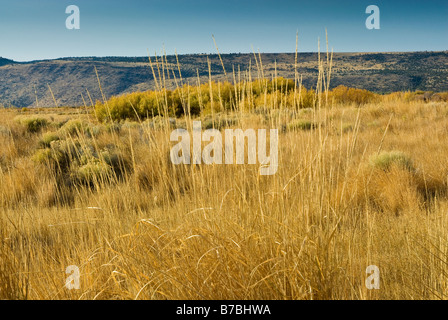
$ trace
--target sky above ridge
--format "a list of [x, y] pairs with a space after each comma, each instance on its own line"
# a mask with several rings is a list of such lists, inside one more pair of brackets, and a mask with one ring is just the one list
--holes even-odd
[[[0, 0], [0, 56], [18, 61], [85, 56], [144, 56], [165, 50], [167, 54], [208, 53], [217, 53], [212, 38], [213, 33], [221, 53], [256, 52], [294, 52], [296, 44], [296, 31], [299, 35], [299, 52], [317, 51], [319, 37], [322, 51], [326, 51], [325, 30], [328, 29], [329, 47], [337, 52], [432, 51], [448, 50], [448, 0], [421, 1], [411, 0], [378, 1], [374, 0], [333, 1], [325, 0], [314, 1], [286, 0], [269, 1], [235, 0], [216, 1], [194, 0], [129, 0], [125, 1], [103, 0]], [[369, 16], [365, 9], [370, 5], [377, 5], [380, 11], [380, 29], [367, 29], [366, 20]], [[76, 5], [80, 11], [80, 29], [70, 29], [66, 28], [66, 19], [71, 15], [66, 13], [68, 5]]]

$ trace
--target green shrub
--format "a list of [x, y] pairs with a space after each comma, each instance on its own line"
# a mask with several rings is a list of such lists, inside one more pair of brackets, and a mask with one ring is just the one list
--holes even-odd
[[72, 119], [63, 124], [59, 131], [62, 134], [68, 136], [77, 136], [88, 131], [88, 124], [80, 120], [76, 119]]
[[289, 123], [288, 122], [287, 129], [291, 131], [298, 130], [310, 130], [316, 128], [316, 124], [312, 122], [311, 121], [298, 119], [299, 120], [294, 120]]
[[122, 125], [122, 127], [128, 130], [129, 129], [141, 129], [141, 124], [138, 122], [134, 121], [130, 121], [126, 120]]
[[120, 133], [122, 126], [120, 123], [116, 122], [110, 122], [112, 123], [107, 123], [105, 127], [107, 132], [112, 133]]
[[81, 146], [78, 141], [55, 140], [50, 143], [50, 148], [41, 149], [37, 150], [33, 156], [32, 159], [36, 162], [49, 166], [50, 168], [62, 171], [66, 171], [70, 168], [72, 161], [79, 161], [79, 159], [82, 155]]
[[23, 118], [19, 120], [20, 123], [25, 126], [28, 132], [33, 133], [39, 132], [40, 130], [48, 125], [48, 120], [44, 118], [34, 117], [32, 118]]
[[43, 134], [42, 138], [39, 143], [41, 147], [47, 148], [50, 147], [51, 143], [51, 142], [60, 140], [60, 138], [58, 134], [54, 132], [48, 132], [44, 134]]
[[58, 132], [59, 136], [70, 137], [78, 137], [84, 134], [86, 137], [90, 138], [95, 137], [101, 134], [103, 130], [103, 126], [94, 126], [87, 122], [83, 120], [77, 119], [72, 119], [62, 124]]
[[99, 125], [95, 126], [90, 126], [87, 131], [86, 134], [86, 136], [90, 138], [99, 136], [102, 132], [103, 132], [104, 128], [103, 126], [98, 126]]
[[345, 133], [353, 131], [354, 128], [352, 124], [342, 124], [342, 132]]
[[32, 160], [38, 163], [45, 164], [52, 160], [52, 151], [50, 148], [46, 148], [44, 149], [38, 149], [32, 157]]
[[394, 164], [399, 167], [410, 171], [414, 171], [414, 168], [412, 160], [409, 156], [400, 151], [392, 151], [388, 152], [384, 151], [379, 154], [371, 156], [369, 160], [370, 165], [371, 165], [375, 168], [385, 171], [389, 171]]
[[111, 178], [112, 174], [112, 168], [108, 165], [97, 160], [93, 160], [78, 168], [75, 173], [75, 177], [78, 182], [84, 184], [91, 185], [95, 183], [95, 182], [104, 181]]

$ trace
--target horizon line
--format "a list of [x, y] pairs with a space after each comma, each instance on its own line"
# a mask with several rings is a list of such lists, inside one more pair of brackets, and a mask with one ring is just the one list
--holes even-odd
[[[84, 56], [69, 56], [54, 58], [47, 58], [28, 60], [15, 60], [11, 58], [0, 56], [0, 59], [5, 59], [17, 63], [27, 63], [49, 61], [68, 59], [93, 58], [144, 58], [149, 56], [147, 55], [136, 56], [118, 55], [101, 55], [97, 56], [93, 55], [86, 55]], [[410, 53], [420, 53], [424, 52], [435, 53], [448, 52], [448, 48], [444, 50], [420, 50], [398, 51], [329, 51], [327, 53], [340, 54], [367, 54], [371, 53], [378, 54], [387, 54]], [[177, 56], [218, 56], [218, 53], [185, 53], [177, 54]], [[220, 53], [221, 56], [228, 55], [253, 55], [254, 52], [233, 52], [229, 53]], [[295, 54], [296, 52], [255, 52], [257, 54]], [[297, 50], [297, 54], [318, 54], [319, 51], [298, 51]], [[162, 55], [167, 57], [175, 57], [176, 53], [172, 54]], [[328, 51], [320, 51], [321, 55], [322, 54], [326, 54]], [[155, 57], [155, 55], [150, 55], [150, 57]], [[157, 55], [157, 57], [163, 56], [161, 55]]]

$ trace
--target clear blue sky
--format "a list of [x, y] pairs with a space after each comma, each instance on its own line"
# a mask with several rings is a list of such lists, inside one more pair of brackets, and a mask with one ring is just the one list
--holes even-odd
[[[216, 53], [211, 36], [215, 35], [221, 53], [251, 52], [253, 48], [262, 52], [293, 52], [295, 48], [295, 34], [299, 30], [299, 51], [317, 51], [317, 38], [321, 38], [322, 44], [321, 48], [325, 50], [325, 28], [327, 28], [331, 47], [337, 52], [372, 51], [435, 51], [448, 49], [448, 0], [381, 0], [341, 0], [295, 1], [233, 0], [214, 1], [196, 0], [133, 0], [120, 1], [90, 0], [0, 0], [0, 56], [20, 61], [76, 56], [146, 56], [148, 48], [151, 53], [158, 52], [165, 46], [167, 54], [177, 53]], [[81, 30], [68, 30], [65, 26], [66, 15], [65, 10], [68, 5], [78, 5], [81, 13]], [[381, 30], [369, 30], [365, 27], [366, 7], [373, 4], [380, 8]]]

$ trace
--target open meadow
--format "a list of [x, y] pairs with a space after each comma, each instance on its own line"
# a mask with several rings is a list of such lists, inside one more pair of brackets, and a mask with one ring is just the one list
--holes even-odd
[[[448, 294], [448, 121], [447, 94], [427, 95], [415, 91], [379, 95], [368, 91], [341, 87], [329, 91], [330, 67], [320, 73], [316, 91], [301, 88], [299, 79], [266, 78], [261, 73], [256, 80], [234, 73], [235, 82], [208, 82], [181, 86], [171, 91], [163, 88], [164, 72], [155, 91], [130, 94], [93, 103], [85, 96], [86, 106], [78, 108], [0, 109], [0, 299], [387, 299], [445, 299]], [[259, 175], [260, 164], [173, 164], [170, 160], [170, 133], [178, 127], [191, 131], [193, 120], [201, 121], [203, 128], [279, 129], [278, 169], [274, 175]], [[371, 265], [378, 266], [381, 278], [379, 290], [366, 289], [366, 268]], [[71, 291], [66, 288], [68, 266], [80, 267], [80, 289]]]

